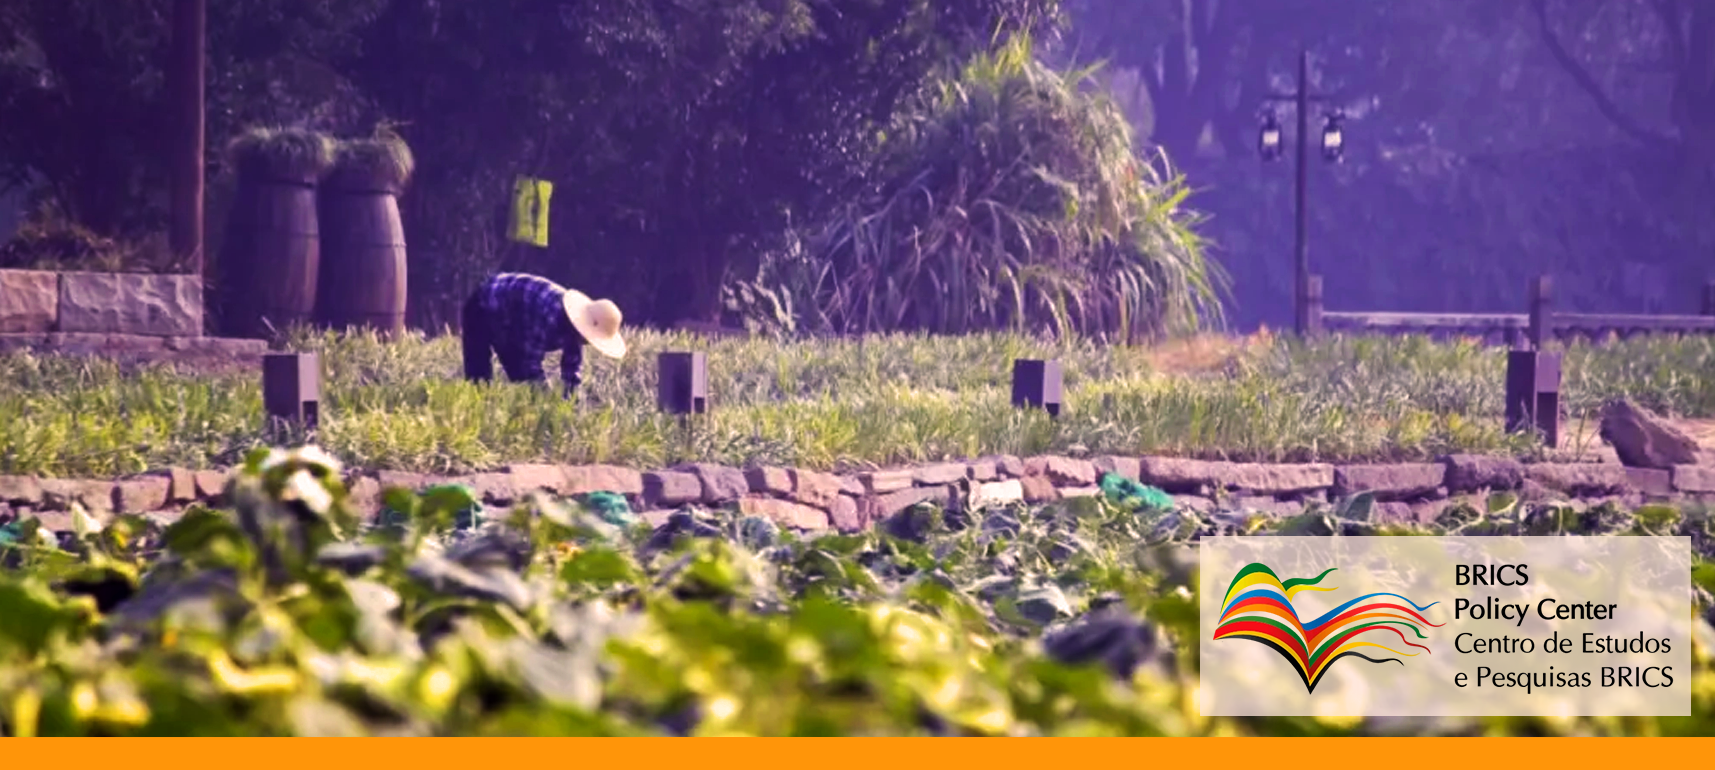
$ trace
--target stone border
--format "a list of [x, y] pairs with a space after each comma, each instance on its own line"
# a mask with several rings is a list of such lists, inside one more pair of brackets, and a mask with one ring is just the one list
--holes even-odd
[[254, 368], [262, 355], [269, 351], [268, 342], [260, 339], [164, 336], [52, 332], [40, 333], [0, 334], [0, 353], [27, 350], [60, 354], [118, 356], [138, 355], [153, 359], [158, 354], [208, 355], [245, 363]]
[[[1177, 458], [1105, 456], [1089, 459], [1054, 456], [1023, 457], [1001, 456], [846, 474], [765, 466], [738, 468], [695, 462], [664, 470], [644, 471], [613, 465], [514, 464], [498, 471], [451, 477], [392, 471], [354, 472], [346, 479], [353, 504], [366, 516], [377, 514], [383, 489], [394, 487], [417, 489], [444, 482], [467, 483], [487, 505], [507, 506], [538, 490], [570, 497], [603, 490], [625, 495], [633, 509], [657, 525], [681, 506], [732, 507], [802, 530], [862, 531], [922, 501], [948, 506], [967, 492], [974, 506], [1038, 503], [1099, 494], [1098, 479], [1107, 471], [1167, 490], [1182, 507], [1202, 511], [1234, 507], [1278, 515], [1295, 512], [1305, 502], [1324, 502], [1367, 491], [1375, 495], [1379, 522], [1424, 523], [1461, 498], [1493, 491], [1516, 491], [1526, 502], [1558, 498], [1586, 506], [1611, 501], [1628, 505], [1677, 500], [1715, 503], [1715, 465], [1682, 465], [1666, 470], [1627, 467], [1611, 463], [1524, 463], [1504, 457], [1453, 454], [1437, 462], [1359, 465], [1238, 463]], [[53, 479], [0, 475], [0, 519], [36, 515], [49, 529], [69, 529], [72, 501], [100, 518], [133, 513], [169, 520], [193, 502], [220, 505], [230, 471], [173, 469], [115, 480]]]
[[204, 315], [202, 278], [198, 275], [21, 270], [0, 270], [0, 334], [37, 334], [64, 333], [106, 335], [138, 335], [152, 337], [200, 337], [203, 332]]

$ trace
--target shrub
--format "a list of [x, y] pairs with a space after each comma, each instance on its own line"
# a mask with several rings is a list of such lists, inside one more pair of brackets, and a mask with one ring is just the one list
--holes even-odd
[[904, 330], [949, 333], [997, 329], [1040, 330], [1126, 340], [1188, 330], [1220, 319], [1219, 296], [1226, 279], [1195, 231], [1198, 215], [1182, 206], [1188, 193], [1181, 178], [1141, 157], [1125, 116], [1104, 91], [1090, 86], [1090, 70], [1057, 71], [1034, 57], [1029, 37], [1017, 36], [993, 53], [979, 56], [888, 129], [876, 171], [884, 181], [875, 195], [845, 207], [798, 248], [766, 258], [756, 280], [731, 284], [727, 300], [755, 325], [840, 333]]
[[166, 273], [180, 272], [183, 268], [168, 249], [163, 236], [116, 238], [101, 235], [71, 220], [55, 205], [43, 205], [34, 210], [21, 224], [12, 237], [0, 245], [0, 269], [24, 269], [78, 271]]

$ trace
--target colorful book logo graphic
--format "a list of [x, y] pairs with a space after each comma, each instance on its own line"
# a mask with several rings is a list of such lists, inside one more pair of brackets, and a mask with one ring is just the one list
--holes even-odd
[[1377, 648], [1397, 656], [1414, 657], [1419, 653], [1402, 652], [1380, 642], [1394, 643], [1393, 636], [1406, 646], [1429, 652], [1429, 648], [1411, 640], [1427, 638], [1423, 628], [1444, 625], [1431, 623], [1419, 613], [1438, 603], [1420, 606], [1405, 597], [1391, 593], [1374, 593], [1355, 598], [1308, 622], [1302, 622], [1290, 600], [1301, 591], [1338, 591], [1317, 585], [1335, 568], [1330, 568], [1314, 578], [1296, 578], [1283, 581], [1266, 565], [1254, 562], [1239, 571], [1224, 595], [1222, 614], [1212, 639], [1247, 639], [1267, 645], [1288, 660], [1310, 693], [1335, 661], [1351, 655], [1374, 663], [1403, 662], [1399, 657], [1370, 657]]

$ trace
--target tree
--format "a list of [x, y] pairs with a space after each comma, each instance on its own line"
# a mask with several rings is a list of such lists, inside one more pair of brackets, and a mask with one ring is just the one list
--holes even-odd
[[1707, 174], [1715, 160], [1715, 5], [1695, 0], [1527, 0], [1531, 19], [1545, 48], [1607, 120], [1636, 142], [1678, 153]]
[[176, 116], [172, 158], [171, 222], [169, 231], [170, 247], [174, 257], [188, 262], [187, 270], [199, 275], [203, 274], [204, 258], [206, 171], [206, 0], [175, 0], [172, 7], [171, 64], [166, 75], [173, 112]]
[[[413, 320], [430, 325], [442, 320], [481, 273], [502, 267], [533, 269], [625, 299], [637, 319], [667, 321], [713, 314], [723, 274], [778, 240], [780, 231], [859, 185], [878, 128], [937, 71], [991, 44], [997, 32], [1031, 27], [1054, 14], [1055, 0], [854, 0], [592, 0], [573, 5], [551, 0], [231, 0], [209, 8], [209, 175], [219, 178], [223, 143], [250, 124], [296, 124], [349, 135], [388, 122], [409, 140], [421, 162], [413, 190], [401, 200], [411, 251]], [[0, 0], [0, 110], [33, 118], [0, 125], [0, 169], [17, 181], [35, 173], [71, 218], [109, 234], [157, 231], [165, 224], [167, 114], [162, 86], [169, 0], [148, 0], [111, 7], [91, 0]], [[550, 248], [542, 254], [500, 245], [498, 219], [514, 176], [527, 173], [557, 181]]]
[[[1185, 170], [1196, 193], [1190, 203], [1211, 216], [1203, 231], [1234, 278], [1231, 316], [1240, 326], [1289, 321], [1291, 304], [1292, 173], [1260, 162], [1254, 148], [1262, 94], [1291, 89], [1293, 60], [1301, 46], [1310, 50], [1314, 90], [1334, 94], [1349, 116], [1346, 162], [1310, 168], [1310, 245], [1313, 270], [1324, 276], [1328, 301], [1334, 309], [1510, 312], [1520, 310], [1522, 288], [1533, 275], [1552, 271], [1566, 306], [1597, 310], [1689, 310], [1693, 294], [1673, 287], [1702, 285], [1715, 230], [1700, 225], [1710, 184], [1683, 170], [1708, 167], [1690, 156], [1672, 108], [1674, 93], [1682, 94], [1682, 113], [1694, 114], [1712, 101], [1695, 99], [1697, 16], [1709, 3], [1648, 0], [1430, 0], [1397, 4], [1352, 0], [1073, 0], [1070, 50], [1083, 60], [1106, 59], [1127, 79], [1139, 73], [1145, 96], [1137, 100], [1143, 131]], [[1608, 111], [1639, 127], [1628, 135], [1545, 43], [1540, 7], [1554, 37], [1617, 107]], [[1666, 29], [1677, 30], [1683, 45], [1670, 43]], [[1291, 126], [1290, 106], [1281, 105], [1283, 122]], [[1203, 78], [1224, 68], [1226, 80]]]
[[[619, 299], [634, 319], [665, 323], [717, 313], [721, 278], [775, 242], [789, 222], [803, 222], [859, 181], [876, 129], [939, 68], [989, 44], [995, 31], [1030, 26], [1053, 11], [1045, 0], [962, 0], [956, 3], [897, 0], [761, 2], [757, 0], [599, 0], [572, 6], [549, 1], [396, 0], [364, 36], [361, 52], [338, 65], [375, 101], [376, 115], [396, 119], [424, 162], [413, 194], [403, 202], [414, 264], [420, 260], [431, 276], [412, 280], [414, 307], [440, 306], [439, 319], [450, 320], [452, 301], [484, 272], [495, 269], [529, 269]], [[517, 173], [555, 180], [548, 249], [539, 251], [496, 243], [494, 224]]]
[[158, 126], [161, 83], [157, 53], [164, 50], [166, 30], [157, 4], [127, 3], [122, 6], [70, 0], [9, 0], [0, 6], [0, 49], [10, 52], [0, 70], [0, 113], [9, 117], [0, 123], [0, 163], [4, 163], [5, 177], [16, 183], [38, 174], [50, 195], [76, 220], [106, 235], [158, 220], [162, 212], [159, 202], [137, 206], [138, 191], [161, 185], [165, 171], [154, 159], [163, 155], [158, 139], [166, 133]]
[[1166, 149], [1177, 162], [1195, 167], [1199, 155], [1249, 153], [1253, 143], [1257, 112], [1268, 93], [1287, 89], [1300, 48], [1312, 50], [1318, 68], [1331, 78], [1318, 84], [1354, 102], [1378, 90], [1380, 84], [1399, 81], [1401, 64], [1410, 65], [1399, 44], [1433, 41], [1424, 22], [1467, 0], [1451, 0], [1406, 4], [1348, 0], [1075, 0], [1069, 9], [1074, 24], [1069, 54], [1081, 61], [1099, 60], [1140, 74], [1153, 124], [1145, 127], [1150, 141]]
[[[0, 115], [0, 180], [16, 185], [37, 177], [46, 188], [43, 192], [73, 220], [101, 234], [126, 236], [163, 229], [166, 213], [168, 138], [174, 135], [173, 115], [166, 107], [164, 67], [168, 51], [171, 0], [141, 0], [117, 4], [90, 0], [0, 0]], [[231, 136], [245, 123], [311, 121], [342, 96], [335, 77], [316, 64], [352, 41], [348, 32], [369, 20], [384, 0], [236, 0], [214, 4], [209, 10], [208, 121], [211, 140]], [[209, 141], [210, 174], [218, 173], [220, 141]]]

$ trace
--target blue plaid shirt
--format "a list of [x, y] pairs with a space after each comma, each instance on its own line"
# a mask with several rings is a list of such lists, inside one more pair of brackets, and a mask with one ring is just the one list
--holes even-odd
[[566, 315], [562, 302], [565, 289], [552, 281], [533, 275], [511, 273], [495, 275], [481, 288], [479, 305], [487, 313], [493, 332], [496, 351], [509, 367], [518, 367], [524, 381], [542, 381], [546, 379], [541, 363], [548, 352], [557, 349], [562, 351], [561, 373], [566, 395], [581, 384], [584, 338], [574, 327]]

